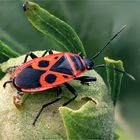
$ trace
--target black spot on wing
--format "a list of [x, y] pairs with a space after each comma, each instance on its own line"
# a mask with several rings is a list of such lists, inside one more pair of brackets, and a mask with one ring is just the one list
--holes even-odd
[[81, 61], [79, 57], [75, 56], [70, 56], [71, 60], [75, 63], [74, 64], [76, 70], [81, 70], [81, 71], [85, 70], [85, 68]]
[[54, 58], [54, 59], [58, 59], [58, 56], [57, 56], [55, 57]]
[[67, 75], [63, 75], [64, 78], [68, 78], [68, 76]]
[[48, 83], [52, 83], [55, 82], [57, 77], [55, 77], [57, 76], [53, 74], [49, 74], [45, 77], [45, 81]]
[[65, 57], [66, 56], [62, 56], [52, 67], [50, 70], [53, 71], [67, 74], [72, 75], [73, 75], [73, 71], [68, 61]]
[[38, 66], [41, 67], [48, 67], [49, 65], [49, 61], [45, 60], [41, 60], [41, 62], [40, 60]]
[[47, 71], [41, 70], [36, 70], [31, 67], [27, 67], [23, 69], [15, 79], [15, 84], [19, 87], [27, 89], [32, 88], [36, 88], [41, 86], [40, 83], [40, 78], [42, 74], [46, 72]]

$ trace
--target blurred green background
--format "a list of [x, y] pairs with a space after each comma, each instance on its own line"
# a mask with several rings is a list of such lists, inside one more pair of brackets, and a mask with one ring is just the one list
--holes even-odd
[[[36, 2], [46, 9], [51, 13], [70, 24], [74, 28], [81, 39], [83, 43], [88, 57], [93, 56], [96, 52], [102, 48], [112, 35], [118, 31], [123, 25], [127, 24], [126, 30], [121, 33], [111, 44], [104, 52], [102, 55], [95, 60], [95, 64], [99, 64], [104, 63], [103, 56], [108, 56], [114, 59], [120, 59], [124, 62], [124, 66], [126, 70], [135, 76], [136, 80], [137, 81], [133, 81], [127, 77], [123, 78], [121, 93], [119, 98], [118, 107], [121, 113], [121, 115], [124, 121], [119, 117], [118, 121], [125, 127], [129, 126], [129, 128], [134, 135], [138, 138], [140, 137], [140, 108], [140, 66], [139, 64], [140, 56], [140, 0], [31, 0]], [[29, 51], [40, 50], [44, 50], [49, 48], [61, 51], [64, 51], [60, 45], [53, 40], [48, 39], [41, 33], [34, 28], [28, 21], [24, 14], [22, 8], [23, 0], [0, 0], [0, 39], [8, 44], [12, 48], [18, 52], [23, 54]], [[106, 74], [104, 69], [98, 72], [103, 76], [106, 82]]]

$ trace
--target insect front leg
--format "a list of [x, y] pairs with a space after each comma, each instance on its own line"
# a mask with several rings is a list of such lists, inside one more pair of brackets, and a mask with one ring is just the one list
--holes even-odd
[[28, 52], [26, 55], [23, 63], [25, 63], [27, 60], [29, 56], [33, 59], [38, 57], [33, 53], [32, 52]]
[[53, 54], [53, 51], [50, 49], [49, 49], [45, 51], [42, 56], [43, 58], [48, 52], [50, 55]]
[[73, 80], [79, 80], [81, 84], [84, 84], [89, 85], [88, 81], [89, 82], [97, 81], [97, 78], [96, 77], [84, 76], [80, 76], [82, 77], [77, 77]]

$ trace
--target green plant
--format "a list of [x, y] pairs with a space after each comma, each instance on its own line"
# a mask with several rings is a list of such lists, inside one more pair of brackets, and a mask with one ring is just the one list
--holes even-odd
[[[26, 100], [25, 106], [19, 111], [15, 108], [11, 102], [11, 96], [15, 89], [8, 87], [5, 91], [1, 86], [1, 90], [0, 99], [1, 100], [0, 107], [3, 108], [0, 113], [0, 123], [2, 128], [1, 135], [1, 139], [7, 138], [16, 139], [20, 137], [23, 139], [65, 139], [66, 137], [69, 139], [100, 139], [104, 140], [108, 139], [113, 140], [118, 138], [115, 133], [114, 110], [113, 102], [116, 102], [121, 84], [122, 74], [117, 73], [108, 69], [107, 70], [107, 76], [108, 80], [109, 90], [108, 90], [101, 77], [94, 71], [88, 72], [87, 75], [94, 75], [97, 77], [98, 81], [94, 83], [89, 87], [85, 86], [81, 86], [79, 83], [72, 81], [72, 83], [77, 89], [80, 95], [69, 107], [59, 107], [60, 113], [57, 111], [53, 113], [57, 106], [61, 106], [61, 102], [56, 106], [50, 108], [44, 112], [37, 125], [34, 129], [31, 124], [34, 114], [47, 99], [49, 100], [53, 98], [52, 92], [53, 93], [56, 91], [51, 90], [46, 93], [44, 92], [39, 94], [31, 95], [29, 94]], [[46, 35], [54, 39], [60, 43], [64, 48], [66, 50], [76, 53], [80, 50], [85, 56], [85, 51], [81, 41], [78, 36], [72, 28], [67, 24], [61, 20], [52, 15], [38, 5], [34, 3], [27, 3], [27, 8], [25, 12], [26, 15], [34, 27]], [[22, 63], [24, 55], [17, 58], [10, 58], [19, 56], [19, 54], [15, 52], [3, 43], [1, 43], [1, 58], [5, 58], [0, 66], [1, 70], [1, 77], [3, 77], [1, 81], [1, 85], [4, 81], [9, 78], [9, 75], [3, 76], [7, 68], [11, 66], [17, 65]], [[123, 70], [122, 61], [117, 61], [111, 60], [106, 58], [105, 61], [107, 65], [110, 65]], [[67, 99], [68, 92], [66, 90], [64, 100], [68, 100]], [[4, 115], [9, 115], [9, 120], [6, 121]], [[95, 104], [91, 99], [96, 100], [98, 104]], [[43, 53], [40, 51], [35, 53], [39, 54]], [[48, 114], [45, 120], [45, 114]], [[8, 127], [5, 127], [7, 122]], [[4, 108], [5, 104], [7, 106]], [[9, 126], [11, 128], [8, 130]], [[6, 62], [4, 61], [9, 60]]]

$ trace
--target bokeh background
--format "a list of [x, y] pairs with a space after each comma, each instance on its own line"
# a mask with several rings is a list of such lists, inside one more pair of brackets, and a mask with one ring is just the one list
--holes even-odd
[[[126, 70], [135, 76], [136, 80], [137, 81], [133, 81], [127, 77], [123, 78], [122, 86], [117, 108], [116, 114], [118, 122], [123, 124], [121, 126], [130, 131], [134, 135], [136, 140], [139, 140], [140, 136], [140, 73], [140, 32], [140, 0], [31, 0], [36, 2], [46, 9], [51, 13], [70, 24], [76, 31], [83, 43], [88, 57], [93, 56], [96, 52], [102, 48], [112, 35], [118, 31], [123, 25], [127, 24], [127, 28], [116, 38], [104, 52], [102, 55], [95, 60], [95, 64], [100, 64], [104, 63], [103, 57], [107, 56], [116, 60], [120, 59], [124, 62], [124, 66]], [[28, 21], [24, 14], [22, 8], [23, 0], [0, 0], [0, 39], [8, 44], [12, 48], [18, 52], [23, 54], [29, 51], [40, 50], [44, 50], [49, 48], [54, 49], [60, 51], [64, 51], [62, 47], [56, 42], [47, 38], [41, 33], [34, 28]], [[104, 69], [99, 71], [98, 71], [103, 77], [106, 82], [106, 74]]]

